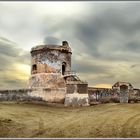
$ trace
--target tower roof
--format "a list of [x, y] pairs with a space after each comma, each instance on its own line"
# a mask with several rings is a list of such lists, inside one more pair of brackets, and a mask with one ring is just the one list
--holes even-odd
[[31, 53], [35, 51], [44, 51], [49, 49], [50, 50], [58, 50], [59, 51], [72, 53], [71, 50], [71, 48], [69, 46], [67, 41], [63, 41], [62, 44], [63, 45], [54, 45], [50, 44], [52, 45], [47, 44], [43, 45], [38, 45], [34, 47], [31, 49]]

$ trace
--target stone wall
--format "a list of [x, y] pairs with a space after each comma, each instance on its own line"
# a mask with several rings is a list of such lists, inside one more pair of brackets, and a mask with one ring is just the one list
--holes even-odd
[[42, 88], [38, 88], [36, 89], [27, 89], [5, 90], [0, 90], [0, 101], [42, 101], [53, 102], [64, 103], [65, 95], [65, 88], [60, 89], [56, 89]]
[[65, 88], [66, 86], [65, 81], [63, 77], [60, 73], [50, 73], [52, 74], [46, 73], [40, 73], [38, 74], [32, 74], [29, 79], [29, 88], [39, 88], [37, 87], [42, 88]]
[[69, 81], [66, 85], [66, 94], [67, 92], [65, 99], [65, 106], [89, 106], [89, 98], [87, 90], [88, 84], [86, 83], [84, 83], [80, 81], [71, 81], [70, 83]]
[[[52, 88], [54, 89], [46, 88], [35, 88], [33, 89], [25, 89], [7, 90], [0, 90], [0, 101], [43, 101], [57, 103], [64, 103], [66, 107], [67, 106], [87, 106], [90, 104], [97, 102], [104, 103], [108, 103], [112, 102], [119, 103], [120, 101], [120, 97], [118, 91], [116, 91], [112, 89], [98, 89], [96, 88], [88, 89], [88, 94], [86, 93], [79, 94], [75, 90], [74, 93], [66, 94], [66, 88]], [[134, 89], [133, 91], [129, 92], [128, 99], [129, 102], [140, 102], [140, 89]]]
[[32, 97], [38, 97], [45, 101], [50, 102], [64, 103], [66, 93], [66, 89], [64, 88], [51, 89], [49, 88], [42, 88], [44, 89], [40, 88], [41, 89], [38, 88], [37, 90], [33, 90], [30, 92], [28, 92], [28, 95]]
[[66, 94], [65, 101], [64, 105], [65, 103], [65, 106], [89, 106], [89, 98], [88, 94], [84, 94], [74, 93], [72, 94]]
[[31, 75], [29, 79], [29, 88], [64, 88], [65, 86], [65, 81], [63, 77], [64, 73], [67, 71], [71, 71], [71, 57], [72, 53], [70, 48], [67, 42], [65, 41], [63, 41], [62, 46], [60, 45], [39, 45], [31, 49]]
[[23, 101], [38, 100], [43, 100], [41, 98], [37, 97], [32, 97], [28, 95], [29, 92], [33, 92], [32, 91], [31, 89], [17, 89], [13, 90], [0, 90], [0, 101]]
[[[69, 47], [67, 46], [50, 45], [40, 45], [32, 49], [31, 52], [32, 59], [31, 60], [32, 68], [31, 70], [32, 74], [39, 73], [44, 73], [42, 72], [51, 73], [62, 73], [62, 65], [64, 61], [66, 64], [65, 71], [70, 71], [71, 69], [71, 51], [69, 51]], [[35, 68], [33, 67], [34, 65], [35, 67]]]
[[[99, 88], [90, 88], [89, 86], [88, 91], [89, 97], [89, 101], [90, 103], [99, 102], [104, 103], [115, 102], [117, 103], [122, 102], [122, 97], [119, 90], [115, 89]], [[130, 90], [128, 93], [128, 102], [134, 101], [135, 102], [140, 102], [140, 90], [138, 89], [133, 89], [135, 90]]]
[[85, 83], [80, 82], [82, 83], [75, 81], [76, 82], [73, 81], [71, 82], [67, 82], [66, 87], [67, 91], [65, 91], [69, 94], [76, 92], [80, 94], [84, 94], [87, 93], [88, 85], [89, 84]]
[[87, 90], [88, 84], [77, 84], [77, 91], [80, 95], [81, 94], [87, 93]]

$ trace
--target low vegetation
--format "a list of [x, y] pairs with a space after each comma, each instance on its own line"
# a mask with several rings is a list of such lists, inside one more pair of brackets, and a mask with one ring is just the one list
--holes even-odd
[[140, 103], [130, 104], [122, 104], [114, 103], [102, 104], [86, 107], [65, 107], [62, 105], [50, 104], [40, 103], [42, 104], [32, 103], [20, 103], [0, 102], [0, 137], [22, 137], [26, 138], [41, 137], [70, 137], [78, 137], [85, 138], [87, 137], [96, 138], [98, 137], [103, 138], [121, 137], [125, 138], [132, 137], [140, 137], [140, 132], [139, 134], [140, 126]]
[[99, 102], [104, 104], [105, 103], [119, 103], [120, 101], [119, 97], [107, 96], [102, 98], [101, 99], [100, 97]]

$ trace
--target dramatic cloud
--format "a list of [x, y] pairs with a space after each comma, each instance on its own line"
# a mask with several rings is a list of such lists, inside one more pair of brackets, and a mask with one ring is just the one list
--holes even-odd
[[[29, 56], [25, 51], [20, 48], [17, 47], [17, 44], [5, 38], [1, 37], [0, 38], [0, 75], [1, 83], [0, 81], [1, 89], [8, 88], [17, 87], [25, 87], [27, 82], [24, 80], [27, 80], [27, 75], [29, 75], [27, 69], [29, 70]], [[25, 70], [24, 68], [25, 66]], [[21, 69], [22, 68], [24, 69]]]
[[44, 39], [44, 44], [55, 44], [53, 45], [58, 44], [60, 43], [58, 39], [54, 37], [49, 36]]
[[0, 2], [0, 30], [1, 28], [0, 37], [0, 67], [1, 87], [23, 86], [24, 87], [30, 73], [30, 48], [39, 44], [61, 44], [63, 40], [67, 40], [73, 52], [72, 59], [72, 69], [75, 70], [82, 80], [86, 80], [90, 86], [110, 86], [118, 81], [127, 81], [136, 87], [140, 87], [140, 80], [139, 76], [140, 62], [139, 63], [140, 55], [140, 42], [139, 38], [140, 34], [140, 2], [135, 2], [131, 3], [125, 2], [99, 2], [101, 3], [93, 2], [6, 2]]

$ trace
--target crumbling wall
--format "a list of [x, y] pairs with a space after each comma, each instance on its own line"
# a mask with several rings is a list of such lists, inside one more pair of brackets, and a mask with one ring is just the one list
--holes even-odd
[[75, 93], [71, 94], [66, 94], [65, 100], [64, 104], [66, 105], [64, 106], [89, 106], [89, 98], [88, 94], [84, 94]]
[[135, 103], [140, 102], [140, 89], [134, 89], [132, 93], [132, 91], [130, 92], [129, 93], [129, 98], [128, 102], [132, 103], [130, 102]]
[[66, 90], [67, 94], [73, 94], [75, 90], [75, 86], [72, 84], [66, 84]]
[[73, 82], [69, 82], [71, 83], [67, 83], [66, 86], [67, 92], [68, 94], [73, 93], [75, 92], [80, 94], [84, 94], [88, 92], [88, 84], [86, 83], [81, 83]]
[[95, 102], [107, 103], [108, 101], [108, 103], [111, 102], [119, 102], [119, 93], [115, 90], [110, 89], [96, 88], [88, 88], [89, 100], [90, 98], [90, 103]]
[[[89, 100], [91, 104], [95, 102], [108, 103], [113, 102], [117, 103], [121, 102], [122, 98], [122, 96], [120, 96], [120, 90], [116, 89], [109, 89], [105, 88], [107, 89], [99, 88], [88, 88]], [[140, 91], [139, 89], [131, 90], [133, 89], [129, 90], [128, 95], [128, 102], [139, 102], [140, 100]]]
[[42, 88], [65, 88], [66, 86], [65, 80], [64, 79], [62, 75], [58, 73], [50, 73], [52, 74], [46, 73], [40, 73], [38, 74], [33, 74], [30, 76], [29, 83], [29, 88], [39, 88], [37, 87]]
[[132, 90], [133, 92], [133, 85], [132, 87], [131, 83], [125, 82], [116, 82], [112, 87], [112, 89], [119, 90], [120, 90], [120, 87], [123, 86], [127, 86], [129, 91]]
[[[70, 71], [71, 69], [71, 53], [69, 52], [65, 52], [61, 51], [61, 46], [60, 49], [55, 49], [55, 45], [54, 47], [52, 46], [54, 48], [45, 48], [43, 49], [39, 48], [42, 50], [35, 50], [31, 52], [32, 60], [32, 71], [31, 69], [32, 73], [32, 74], [45, 72], [50, 73], [62, 73], [62, 63], [65, 62], [66, 64], [66, 71]], [[36, 69], [33, 69], [33, 65], [36, 65]]]
[[72, 82], [68, 82], [66, 85], [66, 94], [67, 92], [65, 99], [65, 106], [89, 106], [89, 97], [87, 92], [87, 88], [88, 84], [87, 83], [83, 83], [79, 81], [78, 82], [74, 81], [70, 81]]
[[24, 89], [8, 90], [0, 90], [0, 101], [42, 101], [51, 102], [64, 103], [65, 95], [66, 91], [65, 93], [65, 88], [58, 89], [54, 89], [44, 88], [46, 89], [40, 88], [36, 88], [38, 89]]
[[33, 91], [30, 89], [17, 89], [15, 90], [0, 90], [0, 101], [32, 101], [33, 100], [42, 101], [42, 98], [33, 96], [31, 97], [32, 96], [28, 95], [28, 93]]
[[31, 59], [31, 75], [29, 79], [29, 87], [32, 88], [42, 87], [45, 88], [63, 88], [67, 85], [65, 85], [65, 80], [62, 75], [66, 71], [71, 71], [71, 54], [72, 54], [67, 42], [63, 42], [63, 44], [62, 46], [54, 45], [43, 45], [37, 46], [34, 48], [32, 48], [31, 53], [32, 58]]
[[29, 92], [28, 95], [32, 97], [37, 97], [42, 98], [42, 100], [49, 102], [53, 102], [57, 103], [55, 102], [60, 103], [64, 103], [64, 99], [65, 99], [66, 92], [65, 88], [49, 89], [51, 88], [39, 88], [35, 90], [32, 90], [32, 92]]
[[83, 94], [88, 92], [88, 88], [87, 90], [88, 86], [88, 84], [77, 84], [77, 91], [79, 94]]

